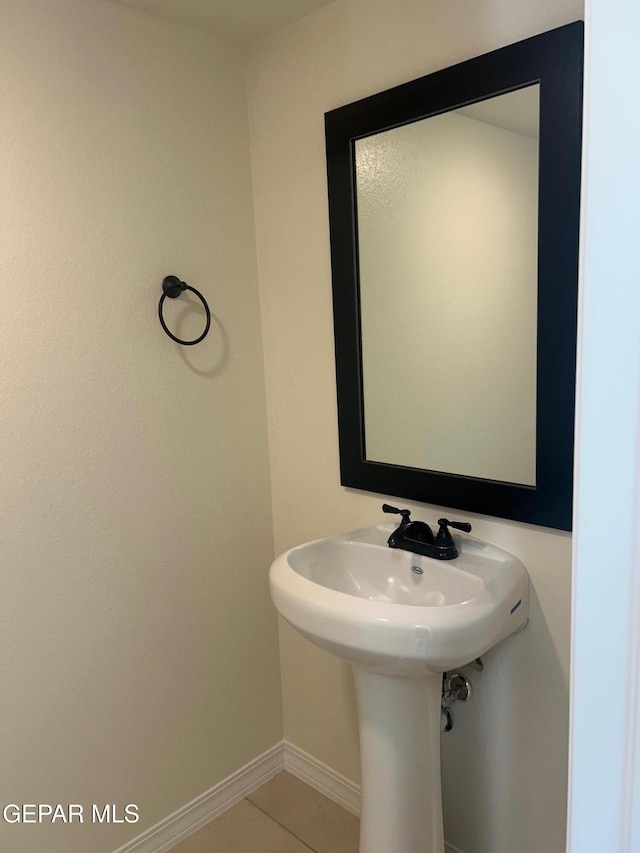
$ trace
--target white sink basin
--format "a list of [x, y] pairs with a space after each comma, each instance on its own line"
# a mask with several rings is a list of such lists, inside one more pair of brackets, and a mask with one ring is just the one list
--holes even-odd
[[352, 665], [357, 696], [362, 769], [362, 806], [359, 853], [444, 853], [440, 767], [441, 673], [472, 661], [527, 622], [529, 606], [529, 578], [520, 560], [499, 548], [469, 536], [454, 537], [460, 555], [452, 560], [443, 561], [388, 547], [387, 539], [395, 527], [388, 523], [300, 545], [277, 558], [270, 570], [271, 595], [278, 611], [296, 629], [318, 645], [347, 659]]
[[276, 608], [287, 621], [315, 643], [353, 662], [391, 674], [415, 674], [445, 671], [473, 660], [526, 623], [529, 607], [529, 577], [519, 559], [495, 546], [469, 536], [455, 536], [460, 554], [455, 560], [442, 561], [386, 546], [387, 540], [395, 525], [380, 525], [300, 545], [277, 558], [270, 571], [271, 594]]

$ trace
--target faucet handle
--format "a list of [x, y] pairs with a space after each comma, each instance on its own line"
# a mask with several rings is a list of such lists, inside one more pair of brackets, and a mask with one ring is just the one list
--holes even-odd
[[382, 507], [383, 512], [388, 513], [400, 514], [402, 518], [401, 524], [407, 524], [410, 520], [410, 509], [400, 509], [392, 506], [388, 504], [384, 503]]
[[454, 543], [448, 528], [451, 527], [466, 532], [471, 532], [471, 523], [451, 521], [445, 518], [438, 519], [439, 529], [435, 542], [437, 546], [449, 548], [453, 547]]
[[442, 519], [438, 519], [438, 523], [442, 529], [442, 527], [450, 527], [466, 532], [471, 532], [472, 528], [471, 523], [463, 522], [451, 521], [445, 518], [440, 518]]

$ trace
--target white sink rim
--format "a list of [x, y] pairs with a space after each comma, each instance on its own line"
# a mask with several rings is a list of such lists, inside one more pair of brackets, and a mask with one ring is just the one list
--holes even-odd
[[439, 572], [446, 571], [446, 562], [386, 547], [386, 540], [395, 526], [387, 523], [313, 541], [296, 547], [279, 556], [271, 567], [270, 580], [272, 598], [279, 613], [299, 631], [317, 644], [356, 663], [408, 674], [421, 669], [434, 672], [444, 671], [474, 659], [526, 623], [529, 609], [529, 579], [525, 568], [517, 558], [502, 549], [471, 536], [455, 536], [461, 555], [450, 563], [454, 571], [469, 571], [470, 566], [484, 579], [480, 588], [476, 583], [476, 594], [462, 601], [432, 606], [372, 600], [324, 586], [292, 569], [291, 561], [299, 560], [301, 554], [326, 547], [326, 543], [366, 542], [394, 561], [400, 554], [409, 573], [412, 565], [420, 565], [427, 575], [430, 567], [437, 566]]

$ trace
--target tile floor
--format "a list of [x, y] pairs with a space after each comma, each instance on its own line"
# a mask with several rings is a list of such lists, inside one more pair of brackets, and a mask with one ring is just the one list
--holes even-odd
[[359, 819], [291, 774], [283, 771], [217, 818], [173, 848], [171, 853], [357, 853], [359, 826]]

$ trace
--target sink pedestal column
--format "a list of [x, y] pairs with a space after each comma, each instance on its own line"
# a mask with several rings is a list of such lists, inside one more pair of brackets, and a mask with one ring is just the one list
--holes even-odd
[[385, 675], [353, 665], [358, 706], [362, 772], [362, 810], [359, 853], [444, 853], [440, 759], [441, 707], [442, 675], [429, 674], [418, 677]]

